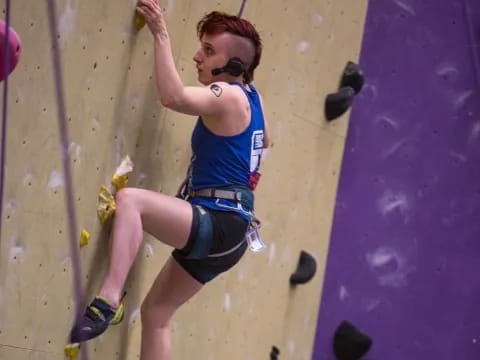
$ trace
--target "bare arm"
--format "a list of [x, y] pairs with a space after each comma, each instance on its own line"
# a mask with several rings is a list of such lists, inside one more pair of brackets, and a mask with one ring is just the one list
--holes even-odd
[[139, 5], [136, 10], [145, 17], [148, 25], [154, 37], [154, 66], [155, 78], [159, 99], [162, 105], [172, 110], [191, 115], [206, 116], [213, 116], [223, 114], [234, 103], [239, 101], [238, 94], [232, 90], [230, 85], [225, 83], [214, 83], [206, 87], [185, 87], [182, 82], [175, 65], [172, 53], [170, 40], [163, 15], [163, 11], [159, 6], [156, 0], [139, 0]]

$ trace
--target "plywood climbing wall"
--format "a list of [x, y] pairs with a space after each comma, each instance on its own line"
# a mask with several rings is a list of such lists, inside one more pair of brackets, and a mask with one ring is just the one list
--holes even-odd
[[[272, 345], [279, 347], [281, 359], [310, 359], [331, 223], [348, 114], [333, 123], [326, 123], [323, 113], [323, 98], [336, 89], [340, 74], [347, 60], [357, 60], [367, 1], [296, 1], [247, 1], [244, 16], [255, 24], [263, 37], [265, 49], [261, 65], [256, 73], [256, 85], [263, 96], [273, 142], [264, 162], [262, 181], [257, 191], [257, 213], [263, 221], [262, 237], [269, 247], [264, 253], [248, 253], [236, 267], [210, 284], [177, 313], [172, 322], [174, 359], [205, 359], [256, 360], [267, 359]], [[133, 25], [134, 1], [58, 0], [59, 32], [70, 138], [70, 150], [78, 225], [92, 233], [91, 243], [80, 252], [84, 290], [89, 300], [94, 296], [107, 265], [107, 227], [102, 227], [95, 213], [100, 185], [107, 184], [123, 156], [130, 155], [136, 167], [129, 185], [173, 194], [182, 179], [190, 157], [190, 134], [196, 119], [164, 110], [156, 99], [155, 86], [152, 76], [152, 38], [146, 28], [136, 34]], [[69, 251], [63, 180], [60, 156], [46, 5], [45, 1], [16, 0], [12, 5], [12, 25], [23, 40], [23, 57], [10, 78], [6, 179], [0, 265], [0, 360], [54, 360], [63, 358], [63, 350], [74, 315], [71, 259]], [[136, 359], [139, 352], [140, 328], [139, 305], [170, 252], [169, 248], [147, 235], [127, 284], [126, 321], [88, 344], [92, 359]], [[194, 85], [196, 76], [192, 57], [198, 46], [195, 30], [196, 23], [207, 12], [215, 9], [237, 14], [241, 1], [212, 1], [170, 0], [161, 2], [165, 8], [177, 68], [185, 84]], [[312, 282], [295, 289], [290, 288], [288, 280], [303, 248], [317, 258], [319, 270]]]

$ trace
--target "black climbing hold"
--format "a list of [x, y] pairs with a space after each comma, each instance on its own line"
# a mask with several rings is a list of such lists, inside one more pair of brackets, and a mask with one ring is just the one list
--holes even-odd
[[340, 88], [347, 87], [347, 86], [353, 88], [356, 94], [360, 92], [364, 84], [364, 74], [356, 63], [349, 61], [346, 66], [343, 73], [340, 84]]
[[335, 119], [339, 117], [345, 113], [349, 109], [353, 102], [355, 94], [355, 90], [350, 87], [342, 87], [338, 92], [327, 95], [325, 102], [325, 114], [326, 118], [330, 121]]
[[369, 351], [372, 345], [372, 339], [367, 335], [363, 333], [351, 323], [347, 321], [342, 321], [340, 325], [337, 328], [334, 335], [334, 345], [333, 343], [334, 352], [338, 360], [358, 360]]
[[297, 284], [302, 284], [306, 283], [312, 279], [316, 272], [316, 261], [313, 256], [306, 252], [302, 250], [300, 254], [298, 264], [295, 272], [291, 275], [290, 279], [290, 283], [294, 285]]
[[278, 357], [280, 353], [279, 349], [276, 346], [272, 346], [272, 347], [270, 355], [270, 360], [278, 360]]

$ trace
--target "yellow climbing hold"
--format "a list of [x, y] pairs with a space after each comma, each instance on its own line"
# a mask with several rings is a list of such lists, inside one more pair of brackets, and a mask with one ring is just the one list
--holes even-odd
[[87, 230], [83, 229], [81, 233], [80, 240], [80, 247], [84, 247], [84, 246], [88, 245], [88, 244], [90, 240], [90, 234]]
[[73, 360], [78, 356], [80, 348], [80, 344], [78, 343], [74, 343], [72, 344], [67, 344], [64, 349], [65, 356], [69, 358], [71, 360]]
[[102, 224], [106, 222], [113, 214], [116, 208], [115, 204], [115, 200], [113, 196], [110, 192], [106, 187], [107, 186], [102, 185], [100, 191], [98, 199], [97, 211], [97, 215]]
[[135, 12], [135, 27], [137, 31], [139, 31], [145, 26], [146, 22], [144, 16], [136, 11]]
[[133, 163], [128, 155], [122, 160], [122, 162], [121, 163], [116, 170], [113, 176], [111, 181], [112, 183], [115, 187], [117, 191], [125, 186], [128, 182], [128, 178], [131, 173], [132, 173], [133, 169]]

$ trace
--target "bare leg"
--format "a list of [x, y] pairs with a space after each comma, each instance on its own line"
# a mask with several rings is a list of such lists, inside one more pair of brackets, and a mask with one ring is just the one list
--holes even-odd
[[183, 248], [187, 242], [190, 232], [192, 220], [192, 209], [190, 204], [183, 200], [147, 190], [131, 188], [126, 188], [119, 191], [116, 196], [116, 210], [111, 237], [109, 269], [99, 294], [104, 297], [115, 307], [119, 305], [121, 294], [129, 272], [133, 264], [141, 243], [144, 230], [166, 244], [176, 248]]
[[198, 292], [204, 286], [192, 277], [191, 277], [171, 256], [156, 279], [142, 305], [141, 311], [142, 317], [142, 333], [141, 360], [171, 360], [171, 345], [169, 323], [170, 319], [179, 306], [185, 302]]

